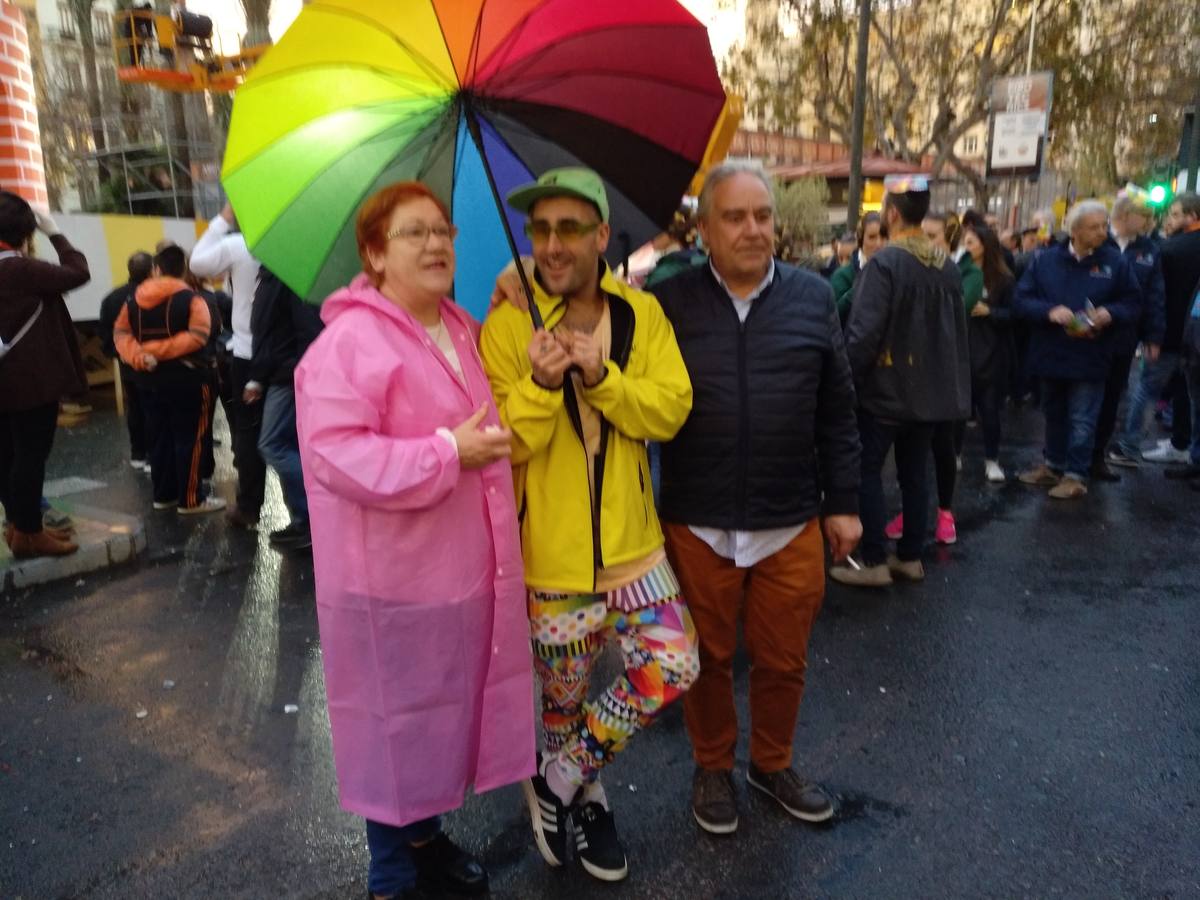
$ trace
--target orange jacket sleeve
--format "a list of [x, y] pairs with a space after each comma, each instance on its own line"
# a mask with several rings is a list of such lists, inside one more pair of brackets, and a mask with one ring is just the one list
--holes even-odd
[[122, 361], [136, 370], [143, 371], [145, 367], [143, 360], [145, 349], [133, 336], [129, 319], [128, 305], [122, 304], [115, 323], [113, 335], [114, 345]]

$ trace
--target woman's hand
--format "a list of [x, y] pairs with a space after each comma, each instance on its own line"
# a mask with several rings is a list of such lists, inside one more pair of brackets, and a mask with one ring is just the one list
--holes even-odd
[[48, 211], [43, 212], [35, 208], [33, 211], [35, 216], [36, 228], [48, 237], [61, 234], [60, 230]]
[[991, 312], [990, 306], [985, 301], [978, 301], [972, 308], [970, 313], [971, 317], [985, 317], [990, 316]]
[[469, 470], [484, 468], [497, 460], [511, 456], [511, 433], [509, 429], [496, 426], [480, 427], [489, 410], [485, 403], [479, 407], [471, 416], [452, 431], [456, 443], [461, 468]]
[[[490, 300], [490, 310], [506, 302], [523, 311], [529, 311], [529, 299], [526, 294], [515, 263], [510, 262], [498, 276]], [[534, 276], [534, 261], [528, 257], [521, 257], [522, 262], [527, 278], [531, 282]]]

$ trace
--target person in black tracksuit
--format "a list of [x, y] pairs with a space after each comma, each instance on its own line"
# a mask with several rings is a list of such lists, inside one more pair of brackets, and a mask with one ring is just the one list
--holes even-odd
[[139, 251], [130, 256], [127, 265], [129, 278], [126, 284], [117, 287], [102, 300], [99, 315], [99, 333], [102, 343], [102, 349], [106, 356], [119, 360], [119, 371], [125, 406], [126, 423], [130, 442], [130, 462], [133, 467], [146, 472], [150, 471], [143, 404], [132, 368], [119, 359], [113, 340], [113, 328], [121, 308], [132, 298], [138, 286], [150, 277], [153, 264], [153, 256], [143, 251]]
[[120, 310], [114, 326], [114, 345], [122, 358], [134, 371], [145, 405], [155, 509], [175, 507], [181, 515], [215, 512], [226, 507], [223, 499], [206, 495], [202, 467], [209, 407], [215, 400], [211, 386], [210, 336], [213, 318], [208, 302], [183, 280], [187, 261], [182, 249], [172, 244], [155, 255], [153, 277], [144, 282]]
[[291, 519], [290, 525], [269, 535], [271, 543], [282, 548], [302, 549], [311, 546], [307, 502], [297, 438], [294, 371], [302, 356], [324, 327], [317, 306], [306, 304], [275, 275], [263, 266], [254, 300], [251, 322], [253, 341], [248, 380], [241, 399], [247, 405], [261, 404], [262, 420], [257, 448], [264, 461], [277, 471]]

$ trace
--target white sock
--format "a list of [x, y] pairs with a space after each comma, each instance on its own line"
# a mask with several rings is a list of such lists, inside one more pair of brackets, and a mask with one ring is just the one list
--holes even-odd
[[564, 805], [570, 805], [578, 792], [583, 780], [582, 775], [579, 768], [564, 760], [561, 756], [557, 756], [547, 762], [544, 773], [548, 786]]

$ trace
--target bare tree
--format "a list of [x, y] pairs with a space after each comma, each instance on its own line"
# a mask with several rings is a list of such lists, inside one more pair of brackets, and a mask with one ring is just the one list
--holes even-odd
[[[108, 148], [104, 127], [100, 85], [98, 76], [93, 19], [93, 0], [68, 0], [70, 11], [78, 33], [82, 55], [90, 129], [95, 152], [102, 153]], [[107, 176], [107, 169], [101, 161], [100, 170], [102, 182]]]
[[[1188, 102], [1200, 75], [1196, 5], [1163, 3], [1158, 0], [1058, 0], [1040, 3], [1033, 66], [1055, 72], [1052, 157], [1057, 163], [1100, 171], [1111, 181], [1136, 160], [1161, 156], [1178, 137], [1177, 109]], [[871, 20], [866, 146], [912, 162], [930, 156], [934, 176], [953, 170], [973, 186], [978, 201], [986, 202], [989, 187], [982, 174], [957, 155], [961, 139], [987, 120], [990, 89], [994, 79], [1024, 72], [1033, 0], [877, 0]], [[746, 94], [751, 109], [784, 125], [795, 124], [806, 111], [834, 137], [849, 144], [856, 17], [854, 0], [748, 0], [747, 36], [725, 73], [734, 88]]]
[[247, 30], [243, 40], [243, 46], [248, 47], [271, 43], [269, 27], [271, 0], [241, 0], [241, 4], [245, 14]]

